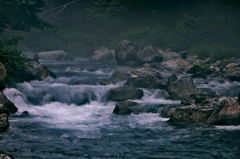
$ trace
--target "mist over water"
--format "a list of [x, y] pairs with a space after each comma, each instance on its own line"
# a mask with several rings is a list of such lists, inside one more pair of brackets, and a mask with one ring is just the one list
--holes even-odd
[[[120, 158], [128, 159], [137, 158], [175, 158], [173, 159], [182, 158], [186, 159], [199, 158], [236, 158], [240, 157], [240, 139], [239, 141], [240, 130], [240, 126], [172, 126], [167, 123], [168, 118], [163, 118], [157, 113], [143, 113], [135, 115], [134, 114], [123, 116], [116, 115], [112, 113], [116, 102], [106, 100], [106, 95], [111, 88], [122, 86], [123, 82], [115, 85], [111, 84], [104, 86], [99, 85], [98, 81], [102, 79], [109, 79], [112, 72], [117, 66], [90, 62], [84, 58], [77, 61], [40, 61], [56, 74], [57, 79], [48, 78], [44, 81], [34, 81], [21, 83], [17, 84], [16, 88], [9, 88], [4, 90], [4, 94], [19, 108], [18, 112], [10, 117], [10, 131], [5, 134], [1, 134], [0, 145], [5, 145], [4, 150], [13, 155], [16, 159], [29, 158], [54, 158], [58, 159], [63, 158], [73, 159], [84, 158], [107, 158], [111, 159]], [[208, 90], [217, 94], [228, 94], [231, 89], [232, 96], [237, 96], [234, 88], [238, 87], [236, 83], [226, 83], [215, 80], [207, 80], [203, 81], [197, 79], [194, 81], [200, 89]], [[142, 99], [136, 101], [141, 103], [150, 104], [158, 104], [163, 106], [180, 104], [180, 101], [167, 100], [163, 98], [161, 90], [153, 89], [143, 89], [144, 95]]]

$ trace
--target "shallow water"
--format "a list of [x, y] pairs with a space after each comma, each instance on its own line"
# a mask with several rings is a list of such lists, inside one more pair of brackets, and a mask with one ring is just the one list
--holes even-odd
[[[116, 102], [106, 101], [106, 95], [109, 89], [123, 85], [123, 83], [112, 85], [102, 86], [98, 85], [98, 81], [102, 79], [109, 79], [112, 71], [118, 66], [112, 65], [106, 65], [99, 63], [92, 63], [85, 59], [71, 62], [47, 61], [40, 61], [44, 64], [57, 75], [58, 79], [53, 79], [49, 78], [44, 81], [36, 81], [21, 83], [16, 86], [16, 88], [5, 89], [4, 93], [19, 109], [18, 113], [10, 117], [10, 131], [0, 135], [0, 141], [1, 149], [11, 154], [17, 159], [43, 159], [47, 158], [66, 159], [82, 159], [86, 158], [97, 159], [107, 158], [112, 159], [118, 158], [125, 159], [152, 159], [169, 158], [173, 159], [228, 158], [240, 158], [240, 126], [209, 126], [205, 127], [193, 126], [171, 126], [165, 122], [169, 119], [163, 118], [158, 114], [150, 113], [144, 113], [136, 115], [120, 116], [112, 114]], [[216, 79], [210, 80], [195, 79], [194, 82], [199, 88], [213, 93], [222, 95], [231, 93], [230, 95], [237, 96], [237, 88], [240, 83], [220, 82]], [[165, 100], [161, 95], [161, 90], [154, 90], [144, 89], [144, 97], [137, 102], [167, 105], [179, 104], [180, 101]], [[27, 110], [29, 114], [22, 113]], [[86, 82], [81, 85], [76, 85], [80, 83]]]

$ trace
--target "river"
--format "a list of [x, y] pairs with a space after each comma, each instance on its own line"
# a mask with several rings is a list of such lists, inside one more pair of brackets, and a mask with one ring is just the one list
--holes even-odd
[[[18, 112], [10, 117], [10, 130], [0, 135], [0, 149], [5, 151], [14, 156], [15, 159], [120, 159], [214, 159], [225, 158], [227, 159], [240, 158], [240, 126], [173, 126], [168, 124], [166, 118], [162, 118], [158, 113], [145, 113], [134, 115], [120, 116], [112, 113], [115, 106], [116, 102], [106, 100], [107, 93], [111, 88], [115, 88], [123, 85], [123, 83], [111, 84], [104, 86], [98, 84], [98, 80], [110, 79], [112, 71], [119, 66], [113, 65], [107, 65], [95, 62], [90, 62], [86, 59], [80, 58], [78, 60], [72, 61], [39, 61], [48, 67], [59, 78], [55, 79], [49, 78], [43, 81], [34, 81], [21, 83], [17, 84], [15, 88], [8, 88], [4, 90], [4, 94], [19, 108]], [[194, 79], [194, 83], [201, 89], [215, 94], [237, 96], [240, 87], [238, 82], [223, 82], [213, 79]], [[165, 105], [179, 104], [180, 101], [165, 100], [161, 95], [161, 90], [151, 89], [144, 89], [144, 97], [137, 101], [141, 103], [151, 103]], [[165, 71], [165, 77], [170, 74]]]

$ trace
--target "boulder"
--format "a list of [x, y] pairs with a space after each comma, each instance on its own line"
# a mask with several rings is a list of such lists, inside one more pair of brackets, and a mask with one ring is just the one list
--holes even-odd
[[205, 68], [198, 65], [195, 65], [186, 72], [193, 75], [190, 76], [193, 78], [206, 78], [206, 76], [211, 74], [212, 72], [213, 74], [213, 70], [208, 69], [210, 68]]
[[35, 54], [34, 58], [36, 59], [47, 60], [70, 60], [74, 59], [67, 54], [69, 53], [67, 53], [62, 50], [57, 50], [53, 51], [41, 52]]
[[9, 113], [6, 109], [1, 107], [0, 110], [0, 132], [5, 131], [7, 131], [9, 127], [9, 120], [8, 122]]
[[[187, 97], [192, 94], [202, 94], [203, 92], [197, 88], [196, 87], [193, 83], [193, 81], [191, 77], [186, 75], [183, 75], [177, 79], [172, 77], [168, 77], [176, 80], [168, 80], [168, 85], [166, 89], [169, 95], [169, 97], [168, 98], [176, 100], [181, 100], [183, 98]], [[175, 76], [174, 74], [173, 76]]]
[[125, 40], [121, 41], [116, 47], [115, 54], [115, 59], [117, 62], [117, 64], [122, 65], [127, 62], [130, 61], [136, 61], [137, 57], [137, 54], [141, 51], [141, 47], [132, 43], [132, 42]]
[[0, 151], [0, 159], [14, 159], [13, 156], [12, 156], [1, 150]]
[[223, 77], [224, 77], [232, 81], [240, 81], [240, 64], [236, 63], [230, 63], [228, 64], [227, 64], [223, 70]]
[[125, 86], [121, 87], [115, 88], [109, 90], [107, 97], [108, 100], [119, 101], [124, 101], [130, 99], [141, 99], [143, 96], [144, 95], [143, 90], [137, 88]]
[[7, 72], [5, 67], [0, 61], [0, 91], [4, 89], [5, 87], [5, 79], [7, 75]]
[[49, 76], [53, 78], [57, 78], [56, 77], [51, 71], [47, 69], [47, 67], [41, 64], [40, 64], [38, 60], [30, 60], [29, 63], [31, 67], [29, 70], [30, 74], [35, 78], [33, 79], [41, 80], [39, 81], [43, 80]]
[[194, 66], [189, 62], [187, 60], [181, 59], [169, 59], [171, 60], [167, 60], [160, 63], [159, 62], [157, 63], [151, 63], [150, 67], [155, 68], [161, 71], [169, 71], [173, 72], [180, 71], [187, 71], [192, 67]]
[[114, 59], [113, 53], [107, 48], [102, 46], [100, 47], [96, 50], [95, 49], [94, 54], [90, 59], [90, 60], [97, 61], [109, 61]]
[[166, 82], [163, 78], [160, 73], [150, 68], [147, 68], [140, 70], [136, 76], [129, 77], [126, 83], [125, 82], [125, 86], [131, 86], [145, 88], [160, 88], [162, 89], [166, 87]]
[[0, 109], [3, 108], [10, 112], [11, 113], [15, 113], [19, 110], [18, 109], [12, 102], [7, 99], [5, 95], [1, 92], [0, 93]]
[[163, 109], [161, 113], [163, 117], [170, 117], [169, 121], [168, 122], [172, 124], [177, 124], [210, 125], [239, 125], [240, 123], [240, 106], [236, 99], [234, 97], [224, 96], [220, 96], [198, 95], [194, 95], [194, 94], [186, 98], [182, 99], [181, 104], [178, 106], [168, 107], [164, 109]]
[[159, 49], [158, 51], [163, 57], [163, 61], [171, 60], [172, 59], [180, 59], [181, 58], [180, 54], [179, 54], [175, 52], [168, 51], [164, 51]]
[[113, 111], [114, 114], [123, 115], [133, 114], [146, 113], [157, 113], [159, 109], [160, 105], [143, 104], [132, 101], [124, 101], [122, 102], [118, 102], [115, 107]]
[[162, 62], [163, 60], [163, 56], [157, 51], [158, 50], [152, 47], [153, 46], [149, 46], [147, 47], [146, 47], [141, 51], [137, 54], [137, 59], [140, 64], [149, 63], [158, 62]]
[[134, 69], [128, 68], [118, 68], [116, 69], [112, 72], [111, 79], [114, 84], [118, 83], [119, 82], [124, 81], [131, 77], [132, 76], [136, 76], [138, 73], [138, 71]]

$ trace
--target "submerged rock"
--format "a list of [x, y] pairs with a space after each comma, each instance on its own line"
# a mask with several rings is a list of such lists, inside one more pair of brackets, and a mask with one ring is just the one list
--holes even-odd
[[124, 87], [113, 88], [115, 89], [110, 89], [109, 94], [108, 92], [107, 98], [108, 100], [119, 101], [124, 101], [130, 99], [141, 99], [143, 96], [144, 95], [143, 90], [137, 88], [126, 86], [122, 86]]
[[232, 97], [226, 96], [218, 96], [198, 95], [194, 95], [194, 94], [186, 98], [182, 99], [181, 104], [177, 106], [170, 107], [163, 109], [161, 113], [163, 117], [170, 117], [169, 121], [168, 122], [172, 124], [183, 124], [206, 125], [239, 125], [240, 123], [240, 106], [236, 99]]

